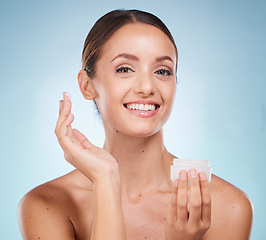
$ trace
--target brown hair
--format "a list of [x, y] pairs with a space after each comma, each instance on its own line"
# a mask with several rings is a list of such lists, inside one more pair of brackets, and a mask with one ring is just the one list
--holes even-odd
[[85, 41], [83, 50], [82, 55], [82, 68], [85, 69], [89, 77], [93, 77], [95, 73], [95, 66], [101, 52], [103, 46], [110, 38], [115, 32], [123, 26], [130, 23], [135, 23], [139, 22], [155, 26], [166, 34], [169, 38], [173, 44], [176, 50], [176, 57], [177, 55], [177, 48], [174, 40], [170, 32], [163, 22], [159, 18], [154, 15], [150, 13], [138, 10], [115, 10], [106, 14], [99, 19], [92, 28], [89, 33]]

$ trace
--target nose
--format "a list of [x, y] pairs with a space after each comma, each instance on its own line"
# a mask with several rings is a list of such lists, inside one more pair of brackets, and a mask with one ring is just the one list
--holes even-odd
[[136, 94], [140, 94], [144, 96], [145, 97], [149, 97], [147, 96], [154, 95], [155, 93], [155, 85], [153, 77], [153, 75], [148, 73], [149, 72], [141, 72], [143, 73], [139, 73], [136, 80], [135, 88], [134, 90]]

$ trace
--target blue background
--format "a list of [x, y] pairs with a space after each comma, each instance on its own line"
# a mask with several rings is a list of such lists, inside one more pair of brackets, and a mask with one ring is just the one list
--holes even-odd
[[17, 222], [17, 208], [19, 201], [25, 193], [37, 185], [62, 175], [73, 169], [64, 159], [54, 133], [54, 129], [58, 114], [58, 103], [63, 91], [68, 91], [72, 94], [73, 104], [73, 112], [76, 117], [74, 126], [84, 133], [94, 144], [103, 145], [104, 134], [101, 124], [90, 103], [84, 100], [78, 89], [77, 74], [81, 67], [81, 54], [83, 43], [88, 32], [98, 18], [108, 11], [118, 8], [135, 8], [149, 11], [160, 17], [170, 29], [176, 41], [179, 51], [178, 88], [173, 112], [165, 128], [165, 142], [169, 151], [181, 158], [200, 159], [207, 159], [211, 161], [211, 165], [214, 173], [232, 183], [247, 193], [254, 204], [255, 215], [252, 239], [264, 239], [264, 235], [266, 209], [265, 205], [266, 117], [266, 77], [265, 73], [266, 39], [266, 6], [265, 1], [230, 0], [220, 1], [157, 0], [137, 1], [108, 0], [88, 1], [51, 0], [39, 1], [8, 1], [0, 2], [0, 25], [1, 29], [0, 50], [1, 92], [0, 96], [1, 112], [0, 122], [1, 130], [1, 167], [0, 182], [1, 190], [0, 205], [1, 209], [0, 217], [1, 239], [21, 239]]

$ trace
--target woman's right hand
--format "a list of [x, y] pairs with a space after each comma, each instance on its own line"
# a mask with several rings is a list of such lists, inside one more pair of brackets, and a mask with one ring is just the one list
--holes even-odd
[[90, 179], [94, 183], [106, 177], [112, 176], [119, 177], [118, 166], [117, 162], [109, 152], [90, 143], [86, 137], [76, 129], [72, 129], [71, 124], [74, 120], [74, 116], [71, 112], [71, 108], [72, 106], [70, 97], [68, 93], [63, 93], [63, 100], [60, 100], [60, 104], [59, 117], [56, 126], [55, 131], [58, 141], [64, 152], [65, 159], [77, 169]]

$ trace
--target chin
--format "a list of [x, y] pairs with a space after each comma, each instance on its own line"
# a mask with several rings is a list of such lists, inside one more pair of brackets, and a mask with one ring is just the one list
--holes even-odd
[[154, 135], [159, 132], [161, 128], [155, 128], [157, 129], [153, 128], [148, 129], [146, 128], [137, 127], [134, 129], [132, 129], [125, 132], [126, 135], [134, 137], [149, 137]]

